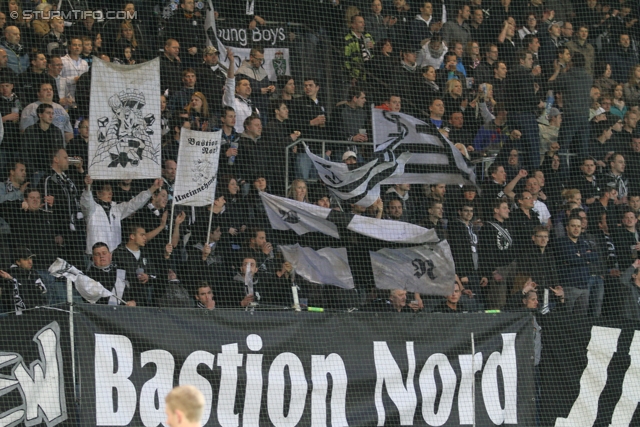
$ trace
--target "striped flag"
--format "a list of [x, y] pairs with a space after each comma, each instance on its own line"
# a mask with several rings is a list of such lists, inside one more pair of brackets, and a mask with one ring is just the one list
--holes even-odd
[[411, 157], [411, 153], [403, 153], [396, 159], [390, 159], [384, 162], [382, 157], [373, 160], [357, 169], [350, 171], [345, 163], [331, 162], [313, 154], [307, 146], [306, 152], [314, 164], [320, 178], [334, 195], [340, 199], [351, 204], [355, 204], [365, 207], [371, 206], [380, 196], [380, 184], [391, 177], [396, 177], [402, 175], [404, 170], [404, 165]]
[[476, 178], [473, 168], [467, 164], [464, 158], [457, 148], [433, 126], [406, 114], [372, 108], [373, 147], [375, 152], [382, 152], [391, 151], [396, 153], [411, 152], [411, 156], [404, 166], [404, 172], [400, 175], [395, 175], [384, 180], [382, 184], [414, 183], [419, 184], [475, 184]]
[[371, 206], [380, 195], [380, 185], [406, 184], [475, 184], [476, 177], [473, 168], [467, 164], [464, 158], [452, 142], [439, 133], [435, 128], [409, 115], [372, 108], [373, 142], [376, 158], [354, 170], [350, 170], [346, 164], [328, 161], [314, 154], [306, 146], [306, 152], [315, 166], [320, 178], [333, 195], [345, 202], [366, 207]]

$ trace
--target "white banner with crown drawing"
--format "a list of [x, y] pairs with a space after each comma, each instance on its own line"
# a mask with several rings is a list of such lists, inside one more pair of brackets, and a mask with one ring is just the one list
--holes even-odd
[[93, 179], [110, 179], [115, 180], [156, 178], [161, 176], [161, 167], [160, 90], [160, 61], [156, 59], [142, 64], [130, 66], [110, 63], [95, 58], [91, 69], [92, 77], [90, 104], [90, 131], [88, 153], [88, 172]]

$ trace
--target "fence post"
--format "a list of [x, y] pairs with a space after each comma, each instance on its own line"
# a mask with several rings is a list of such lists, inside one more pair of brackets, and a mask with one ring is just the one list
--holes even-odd
[[74, 316], [73, 293], [73, 282], [68, 277], [66, 281], [67, 298], [67, 302], [69, 305], [69, 331], [70, 337], [71, 355], [72, 371], [72, 375], [74, 394], [74, 398], [77, 399], [76, 367], [75, 354], [75, 345], [74, 322]]

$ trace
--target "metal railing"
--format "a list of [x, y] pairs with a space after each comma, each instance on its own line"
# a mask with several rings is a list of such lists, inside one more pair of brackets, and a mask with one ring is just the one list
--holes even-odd
[[321, 154], [315, 153], [313, 154], [319, 155], [324, 158], [324, 156], [327, 150], [327, 144], [332, 145], [357, 146], [368, 146], [372, 147], [372, 141], [364, 142], [359, 142], [343, 140], [333, 140], [302, 138], [300, 138], [286, 147], [285, 152], [285, 158], [286, 162], [285, 171], [285, 181], [284, 186], [285, 194], [288, 190], [291, 182], [290, 175], [291, 174], [290, 165], [291, 155], [290, 155], [292, 147], [299, 146], [298, 150], [304, 150], [304, 145], [307, 143], [321, 143]]

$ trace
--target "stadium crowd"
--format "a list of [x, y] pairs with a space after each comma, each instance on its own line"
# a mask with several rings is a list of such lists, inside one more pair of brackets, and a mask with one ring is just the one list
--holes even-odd
[[[545, 305], [592, 316], [620, 313], [640, 319], [639, 231], [637, 224], [640, 211], [640, 79], [638, 3], [627, 0], [468, 1], [348, 0], [294, 2], [258, 0], [222, 3], [215, 19], [251, 30], [281, 20], [303, 24], [291, 30], [292, 52], [320, 62], [317, 50], [330, 50], [332, 74], [318, 62], [318, 75], [281, 75], [271, 82], [264, 67], [265, 49], [254, 45], [247, 60], [224, 67], [219, 56], [233, 57], [233, 49], [222, 52], [207, 44], [203, 4], [185, 0], [158, 19], [148, 4], [135, 19], [97, 21], [90, 17], [72, 23], [54, 15], [56, 4], [13, 0], [2, 1], [0, 55], [0, 109], [3, 131], [0, 147], [0, 231], [3, 235], [0, 309], [5, 312], [63, 301], [64, 286], [46, 270], [58, 256], [77, 266], [109, 289], [117, 288], [117, 269], [127, 271], [122, 304], [141, 306], [218, 307], [291, 306], [291, 286], [294, 279], [310, 305], [345, 308], [357, 300], [364, 309], [402, 311], [516, 310], [537, 308], [544, 293]], [[365, 258], [349, 257], [358, 293], [304, 282], [276, 249], [277, 245], [298, 243], [318, 248], [338, 245], [328, 237], [314, 234], [301, 236], [272, 229], [259, 195], [261, 191], [356, 214], [408, 222], [434, 230], [451, 245], [457, 276], [454, 294], [443, 300], [397, 290], [385, 294], [373, 287]], [[87, 173], [89, 128], [97, 124], [89, 115], [92, 56], [130, 66], [159, 56], [162, 100], [162, 178], [154, 181], [94, 181]], [[427, 122], [427, 132], [447, 136], [477, 169], [478, 187], [441, 183], [386, 186], [383, 197], [367, 209], [336, 199], [320, 182], [311, 160], [295, 142], [306, 139], [330, 141], [322, 152], [319, 142], [307, 142], [313, 152], [356, 169], [373, 157], [370, 105], [389, 111], [407, 113]], [[170, 216], [181, 128], [223, 132], [215, 204], [205, 208], [176, 207]], [[369, 243], [355, 233], [340, 244], [356, 251]], [[89, 1], [62, 1], [59, 7], [92, 9]], [[133, 13], [139, 3], [127, 2], [117, 8]], [[297, 178], [285, 189], [287, 167]], [[29, 8], [43, 12], [34, 19], [22, 14]], [[302, 59], [291, 54], [292, 67]]]

